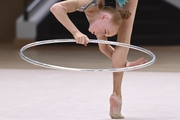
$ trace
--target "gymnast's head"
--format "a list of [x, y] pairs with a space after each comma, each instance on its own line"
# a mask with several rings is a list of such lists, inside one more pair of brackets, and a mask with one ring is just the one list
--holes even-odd
[[123, 20], [126, 20], [130, 18], [131, 14], [130, 12], [122, 9], [121, 10], [117, 10], [113, 8], [108, 6], [104, 6], [104, 4], [103, 0], [99, 0], [97, 7], [98, 11], [97, 9], [98, 12], [96, 16], [96, 19], [91, 21], [90, 22], [89, 31], [93, 34], [100, 37], [100, 36], [104, 36], [104, 35], [108, 37], [110, 37], [116, 35], [118, 31], [121, 24], [122, 24]]

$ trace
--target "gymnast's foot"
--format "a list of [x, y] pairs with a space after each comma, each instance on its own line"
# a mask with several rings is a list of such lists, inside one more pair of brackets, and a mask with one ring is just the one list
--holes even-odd
[[110, 113], [109, 114], [112, 119], [124, 119], [124, 116], [121, 115], [121, 110], [122, 102], [121, 101], [116, 94], [113, 93], [110, 97], [109, 102], [110, 100]]

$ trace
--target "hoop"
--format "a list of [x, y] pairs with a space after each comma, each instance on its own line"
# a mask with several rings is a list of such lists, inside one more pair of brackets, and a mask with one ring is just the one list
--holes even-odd
[[119, 68], [101, 69], [89, 69], [73, 68], [58, 66], [44, 63], [31, 59], [26, 56], [25, 56], [23, 52], [27, 49], [35, 46], [47, 44], [56, 43], [62, 43], [73, 42], [77, 42], [73, 39], [55, 39], [53, 40], [47, 40], [35, 42], [33, 42], [24, 46], [20, 49], [20, 53], [21, 58], [30, 63], [36, 65], [43, 67], [48, 68], [59, 70], [67, 70], [78, 71], [89, 72], [87, 71], [96, 72], [120, 72], [134, 70], [146, 67], [151, 65], [155, 62], [156, 56], [150, 51], [144, 48], [133, 45], [126, 44], [124, 43], [116, 42], [101, 40], [96, 40], [92, 39], [91, 38], [90, 43], [96, 43], [107, 44], [112, 45], [125, 47], [140, 51], [146, 54], [147, 54], [153, 58], [148, 62], [144, 64], [139, 65], [130, 67]]

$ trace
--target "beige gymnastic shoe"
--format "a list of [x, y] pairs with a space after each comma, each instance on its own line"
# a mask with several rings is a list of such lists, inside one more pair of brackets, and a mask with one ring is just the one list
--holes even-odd
[[[113, 93], [110, 98], [109, 100], [110, 104], [110, 113], [109, 114], [112, 119], [124, 119], [124, 116], [121, 115], [121, 107], [122, 103], [119, 98], [118, 98], [116, 94]], [[114, 100], [117, 104], [116, 108], [111, 108], [112, 102], [114, 102]]]

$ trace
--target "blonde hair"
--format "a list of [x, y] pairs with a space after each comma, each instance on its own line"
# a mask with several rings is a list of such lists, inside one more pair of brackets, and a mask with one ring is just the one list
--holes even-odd
[[104, 0], [98, 0], [98, 8], [103, 11], [106, 12], [110, 13], [112, 16], [111, 21], [112, 19], [112, 23], [119, 26], [120, 24], [121, 26], [122, 21], [130, 18], [131, 14], [128, 10], [120, 9], [122, 10], [117, 10], [114, 8], [108, 6], [104, 6]]

